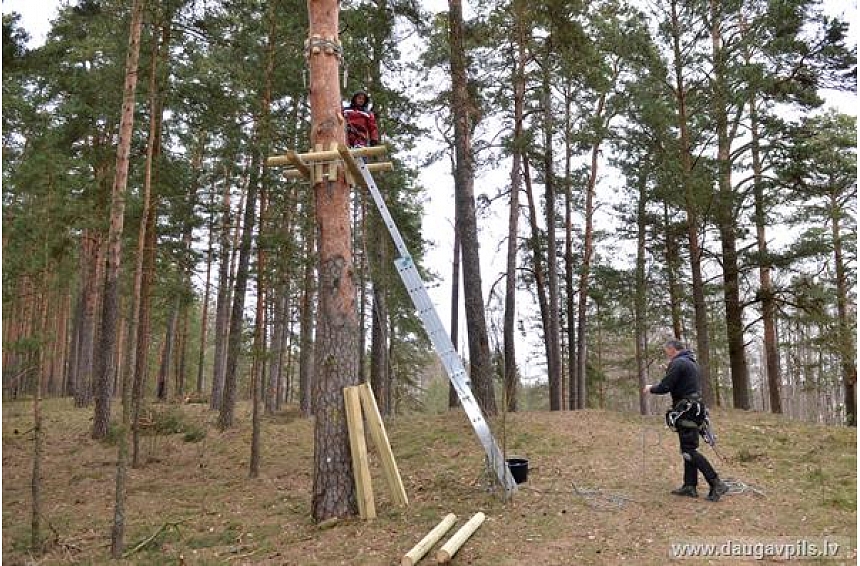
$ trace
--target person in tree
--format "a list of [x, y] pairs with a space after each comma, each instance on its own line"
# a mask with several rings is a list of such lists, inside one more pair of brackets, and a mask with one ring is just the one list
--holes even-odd
[[343, 112], [346, 123], [347, 135], [347, 140], [349, 147], [362, 147], [379, 145], [379, 135], [375, 116], [371, 109], [370, 98], [366, 91], [358, 91], [352, 96], [350, 104]]
[[710, 442], [714, 442], [710, 430], [707, 410], [702, 401], [699, 367], [692, 352], [680, 341], [672, 339], [666, 342], [662, 348], [670, 361], [665, 376], [658, 385], [645, 385], [643, 393], [660, 395], [671, 394], [672, 407], [666, 414], [667, 424], [678, 432], [681, 451], [684, 463], [684, 481], [681, 487], [672, 491], [674, 495], [697, 497], [698, 472], [701, 472], [710, 486], [708, 499], [715, 502], [728, 491], [728, 487], [719, 479], [718, 474], [705, 456], [698, 451], [700, 433]]

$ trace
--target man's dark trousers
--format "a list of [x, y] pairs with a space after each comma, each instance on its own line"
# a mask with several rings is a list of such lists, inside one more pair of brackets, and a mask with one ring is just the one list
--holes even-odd
[[679, 423], [677, 427], [679, 438], [681, 451], [684, 462], [684, 486], [697, 486], [697, 481], [698, 471], [701, 471], [708, 483], [712, 484], [717, 477], [717, 473], [707, 459], [697, 450], [699, 446], [699, 430], [695, 427], [689, 426], [685, 426]]

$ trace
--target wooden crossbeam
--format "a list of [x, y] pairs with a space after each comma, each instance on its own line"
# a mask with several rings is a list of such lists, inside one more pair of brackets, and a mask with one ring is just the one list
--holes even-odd
[[361, 403], [371, 437], [381, 458], [382, 469], [388, 485], [392, 500], [397, 505], [408, 506], [408, 499], [389, 441], [377, 404], [369, 383], [364, 383], [358, 386]]
[[[378, 162], [367, 164], [368, 170], [371, 172], [382, 172], [393, 171], [394, 167], [392, 162]], [[304, 178], [309, 178], [309, 176], [296, 169], [288, 169], [282, 172], [283, 177], [287, 179]], [[352, 172], [348, 170], [348, 172]]]
[[[295, 152], [288, 152], [284, 155], [274, 156], [268, 158], [266, 164], [271, 167], [289, 165], [295, 165], [290, 157], [290, 153], [292, 153], [305, 164], [316, 162], [320, 162], [336, 160], [342, 158], [339, 149], [334, 149], [324, 150], [320, 146], [313, 151], [296, 155]], [[348, 150], [354, 157], [360, 157], [381, 156], [388, 152], [388, 148], [384, 145], [376, 146], [352, 148]]]

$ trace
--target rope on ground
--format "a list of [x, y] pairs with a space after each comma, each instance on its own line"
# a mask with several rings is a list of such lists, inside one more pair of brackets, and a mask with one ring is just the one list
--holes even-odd
[[733, 495], [745, 493], [752, 493], [759, 497], [766, 497], [764, 491], [757, 487], [746, 483], [740, 480], [733, 478], [726, 478], [721, 481], [728, 487], [727, 495]]
[[575, 482], [571, 482], [575, 494], [583, 499], [589, 507], [597, 510], [606, 511], [618, 510], [624, 508], [628, 502], [638, 503], [636, 500], [625, 495], [612, 493], [604, 493], [600, 488], [594, 488], [578, 487]]

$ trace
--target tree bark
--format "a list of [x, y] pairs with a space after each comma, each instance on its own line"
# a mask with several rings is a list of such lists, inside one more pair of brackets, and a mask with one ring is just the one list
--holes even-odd
[[764, 335], [765, 363], [769, 394], [770, 411], [774, 413], [782, 413], [781, 390], [781, 379], [776, 331], [776, 312], [775, 295], [771, 275], [771, 265], [766, 234], [767, 217], [761, 157], [758, 113], [755, 94], [752, 93], [749, 102], [752, 164], [753, 170], [753, 187], [755, 207], [756, 238], [760, 260], [759, 275]]
[[91, 403], [93, 388], [93, 374], [96, 334], [100, 319], [97, 308], [98, 304], [98, 292], [101, 270], [99, 264], [102, 257], [100, 237], [93, 229], [83, 229], [81, 237], [81, 250], [80, 254], [81, 274], [81, 305], [82, 312], [81, 323], [77, 331], [77, 363], [74, 382], [74, 392], [75, 406], [79, 408], [86, 407]]
[[462, 6], [461, 0], [449, 0], [449, 44], [451, 49], [452, 99], [454, 126], [456, 164], [455, 187], [455, 199], [463, 265], [465, 309], [469, 347], [470, 377], [473, 392], [480, 407], [486, 415], [495, 415], [497, 411], [492, 379], [492, 369], [484, 307], [474, 193], [474, 158], [471, 145], [471, 124], [470, 113], [473, 107], [468, 90], [466, 53], [464, 44]]
[[[459, 302], [460, 280], [461, 241], [460, 240], [456, 208], [455, 205], [454, 237], [452, 256], [451, 301], [450, 338], [455, 351], [459, 351], [459, 320], [460, 306]], [[459, 400], [458, 395], [453, 383], [449, 382], [448, 393], [448, 409], [456, 409], [459, 405]]]
[[[134, 0], [132, 6], [122, 111], [114, 187], [112, 193], [108, 264], [105, 286], [105, 300], [103, 308], [102, 333], [96, 367], [96, 406], [93, 428], [93, 438], [103, 438], [106, 434], [110, 416], [110, 392], [107, 387], [110, 382], [110, 368], [117, 366], [113, 359], [117, 329], [119, 285], [125, 198], [128, 174], [138, 69], [144, 0]], [[131, 389], [129, 382], [129, 372], [124, 372], [122, 388], [122, 427], [118, 436], [114, 516], [111, 537], [111, 557], [121, 558], [124, 546], [126, 480], [131, 411], [130, 401]]]
[[303, 416], [309, 417], [314, 414], [312, 389], [314, 370], [314, 297], [315, 291], [314, 270], [315, 230], [311, 223], [310, 204], [308, 202], [305, 218], [305, 254], [300, 318], [299, 357], [299, 383], [300, 409]]
[[513, 89], [514, 99], [514, 119], [511, 182], [509, 201], [508, 236], [506, 262], [503, 334], [504, 338], [504, 386], [506, 410], [514, 413], [517, 409], [519, 383], [516, 359], [516, 277], [519, 236], [519, 194], [522, 189], [522, 148], [525, 141], [523, 137], [524, 105], [525, 92], [526, 40], [525, 18], [527, 13], [527, 8], [523, 0], [517, 0], [513, 5], [514, 13], [516, 59], [514, 63]]
[[[255, 227], [257, 194], [260, 182], [260, 148], [253, 148], [250, 176], [245, 206], [242, 233], [238, 252], [239, 256], [235, 280], [227, 346], [227, 354], [223, 396], [218, 419], [218, 427], [222, 431], [232, 427], [238, 386], [238, 369], [241, 352], [244, 320], [243, 316], [249, 269], [253, 231]], [[255, 143], [259, 143], [260, 135], [253, 137]]]
[[[583, 255], [578, 288], [577, 323], [577, 369], [576, 373], [577, 399], [578, 403], [575, 409], [585, 409], [588, 405], [587, 374], [586, 314], [588, 302], [588, 294], [591, 262], [593, 253], [594, 196], [599, 164], [600, 145], [603, 137], [601, 130], [595, 133], [596, 138], [592, 144], [590, 171], [586, 189], [585, 216], [585, 226], [583, 246]], [[595, 117], [603, 129], [606, 94], [601, 92]]]
[[713, 66], [713, 86], [712, 101], [718, 141], [717, 161], [719, 170], [718, 179], [717, 218], [721, 240], [726, 324], [733, 391], [734, 408], [749, 410], [751, 406], [749, 376], [745, 354], [743, 308], [740, 297], [740, 280], [735, 225], [736, 221], [734, 192], [731, 179], [732, 162], [730, 154], [732, 137], [729, 133], [728, 124], [725, 67], [725, 58], [722, 35], [723, 13], [721, 0], [710, 0], [710, 11]]
[[[128, 52], [126, 62], [123, 101], [114, 181], [111, 198], [107, 258], [102, 310], [101, 330], [94, 365], [94, 388], [95, 406], [91, 438], [100, 439], [107, 435], [110, 420], [111, 386], [113, 374], [116, 370], [116, 358], [119, 310], [119, 280], [122, 256], [122, 236], [133, 124], [140, 46], [143, 0], [135, 0], [133, 4]], [[112, 537], [112, 554], [117, 552], [114, 546], [122, 541], [121, 530]]]
[[687, 232], [691, 266], [697, 349], [697, 357], [701, 373], [701, 384], [704, 402], [710, 406], [715, 402], [710, 370], [710, 343], [707, 307], [701, 265], [702, 256], [699, 241], [699, 213], [694, 191], [692, 178], [693, 166], [691, 158], [691, 141], [688, 122], [687, 99], [687, 90], [683, 75], [684, 69], [680, 38], [682, 32], [678, 16], [678, 0], [671, 0], [671, 27], [676, 104], [679, 134], [679, 148], [681, 167], [681, 183], [683, 188], [687, 225]]
[[[324, 180], [314, 185], [319, 243], [319, 302], [315, 351], [314, 409], [316, 418], [314, 429], [314, 471], [312, 515], [316, 521], [358, 514], [342, 388], [358, 383], [358, 338], [359, 334], [349, 209], [349, 188], [341, 171], [336, 181]], [[330, 147], [332, 143], [345, 144], [345, 134], [341, 109], [338, 48], [339, 8], [336, 0], [309, 0], [310, 37], [326, 44], [309, 50], [311, 124], [311, 140], [315, 147]]]
[[[537, 221], [537, 214], [531, 179], [528, 155], [523, 155], [524, 183], [531, 235], [529, 242], [532, 252], [532, 270], [537, 294], [543, 329], [545, 334], [549, 325], [549, 310], [543, 263], [543, 252], [540, 240], [540, 233]], [[544, 345], [548, 361], [552, 355], [549, 349], [549, 342], [545, 338]]]
[[371, 387], [380, 410], [383, 415], [388, 415], [392, 412], [388, 402], [389, 397], [387, 391], [390, 382], [388, 372], [389, 368], [388, 349], [389, 344], [388, 327], [389, 314], [388, 309], [386, 282], [382, 280], [381, 274], [385, 272], [385, 268], [390, 262], [389, 237], [381, 221], [376, 221], [371, 224], [375, 241], [374, 248], [375, 256], [372, 260], [372, 272], [377, 274], [373, 282], [373, 296], [371, 332], [370, 373]]
[[212, 387], [210, 401], [210, 409], [219, 410], [222, 404], [226, 365], [227, 328], [229, 324], [230, 281], [230, 258], [231, 254], [230, 235], [231, 220], [230, 215], [231, 202], [229, 174], [225, 174], [222, 204], [222, 219], [219, 237], [219, 269], [218, 290], [216, 302], [216, 313], [214, 333], [215, 339]]
[[551, 67], [548, 63], [553, 49], [552, 34], [546, 39], [547, 57], [544, 69], [542, 101], [544, 118], [543, 123], [544, 144], [543, 155], [547, 241], [546, 267], [548, 298], [547, 324], [544, 328], [544, 339], [546, 343], [550, 411], [562, 410], [562, 386], [560, 344], [556, 233], [556, 202], [555, 173], [553, 157], [553, 142], [554, 122], [551, 87]]
[[636, 350], [635, 350], [639, 399], [639, 410], [641, 415], [648, 415], [647, 395], [642, 392], [648, 380], [647, 367], [647, 339], [646, 335], [647, 323], [646, 239], [647, 225], [647, 193], [649, 171], [646, 169], [640, 172], [638, 201], [637, 206], [637, 249], [635, 273], [635, 328]]
[[848, 311], [848, 279], [846, 271], [841, 231], [840, 227], [841, 207], [838, 201], [838, 196], [835, 192], [830, 195], [831, 227], [835, 268], [836, 270], [838, 341], [844, 389], [846, 413], [846, 424], [853, 427], [857, 427], [856, 406], [856, 384], [857, 378], [856, 355], [856, 335], [851, 330]]

